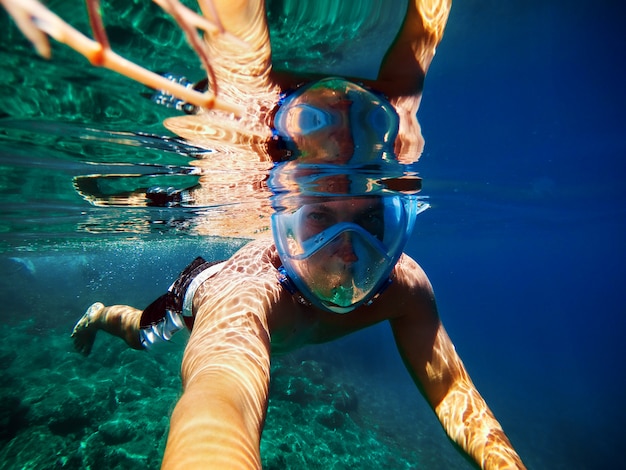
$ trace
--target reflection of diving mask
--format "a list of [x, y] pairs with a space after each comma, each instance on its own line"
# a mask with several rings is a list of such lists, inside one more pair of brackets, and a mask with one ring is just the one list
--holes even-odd
[[371, 300], [387, 285], [390, 273], [401, 255], [418, 213], [428, 208], [428, 204], [418, 201], [417, 197], [396, 194], [381, 196], [348, 196], [329, 198], [307, 198], [307, 203], [294, 210], [283, 209], [272, 216], [272, 227], [277, 250], [289, 277], [305, 298], [318, 307], [337, 313], [346, 313]]
[[338, 161], [332, 150], [334, 143], [341, 146], [341, 163], [361, 164], [379, 158], [381, 152], [392, 150], [398, 131], [399, 119], [392, 105], [384, 98], [356, 84], [341, 78], [331, 77], [303, 86], [286, 97], [277, 111], [274, 120], [276, 133], [296, 156], [321, 161]]

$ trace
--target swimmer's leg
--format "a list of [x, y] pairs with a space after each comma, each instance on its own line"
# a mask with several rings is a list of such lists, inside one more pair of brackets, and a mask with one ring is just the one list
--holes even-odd
[[90, 354], [98, 330], [103, 330], [110, 334], [123, 339], [128, 345], [134, 349], [144, 349], [140, 340], [139, 327], [142, 311], [129, 306], [119, 305], [107, 307], [100, 303], [94, 303], [87, 310], [75, 326], [71, 336], [74, 342], [74, 346], [76, 350], [86, 356]]
[[149, 349], [154, 345], [163, 341], [169, 341], [174, 333], [187, 327], [191, 330], [193, 323], [193, 298], [198, 287], [221, 270], [226, 262], [207, 262], [199, 256], [182, 272], [166, 293], [154, 301], [143, 310], [124, 305], [118, 305], [107, 307], [98, 302], [91, 305], [75, 326], [71, 336], [76, 350], [87, 356], [91, 351], [98, 330], [102, 330], [125, 341], [131, 348], [140, 350]]

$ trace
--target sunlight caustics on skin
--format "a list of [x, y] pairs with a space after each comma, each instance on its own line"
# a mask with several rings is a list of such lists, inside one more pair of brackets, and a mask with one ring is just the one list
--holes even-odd
[[132, 307], [124, 305], [118, 305], [106, 307], [99, 303], [95, 303], [90, 307], [76, 325], [71, 335], [76, 349], [84, 355], [89, 355], [92, 349], [95, 339], [97, 331], [101, 329], [115, 336], [122, 338], [131, 347], [135, 349], [143, 349], [139, 337], [139, 328], [142, 311]]
[[[241, 41], [231, 41], [225, 36], [216, 36], [206, 43], [207, 52], [211, 59], [211, 66], [222, 95], [245, 110], [237, 119], [231, 119], [212, 110], [202, 109], [197, 115], [172, 117], [163, 121], [166, 128], [196, 145], [208, 145], [210, 149], [214, 143], [220, 146], [225, 143], [237, 146], [250, 145], [261, 147], [271, 136], [271, 124], [270, 111], [276, 106], [282, 89], [272, 78], [271, 48], [263, 1], [235, 2], [226, 2], [214, 0], [213, 5], [219, 13], [225, 29], [234, 33]], [[227, 135], [214, 135], [217, 128], [218, 132], [226, 132]]]
[[[194, 297], [195, 324], [183, 358], [182, 372], [185, 391], [173, 414], [163, 468], [203, 468], [208, 461], [212, 468], [260, 468], [259, 439], [265, 417], [269, 380], [270, 332], [279, 331], [285, 312], [298, 316], [293, 305], [296, 301], [282, 291], [275, 278], [276, 251], [268, 240], [250, 243], [234, 255], [210, 281], [202, 284]], [[413, 345], [408, 350], [399, 347], [405, 360], [416, 374], [419, 384], [429, 384], [423, 391], [450, 437], [486, 469], [525, 469], [485, 402], [476, 390], [437, 315], [431, 286], [423, 270], [409, 256], [403, 256], [396, 266], [394, 284], [390, 287], [384, 304], [375, 304], [353, 317], [328, 314], [316, 318], [315, 324], [306, 326], [307, 332], [292, 342], [292, 347], [311, 342], [326, 342], [365, 327], [389, 317], [388, 309], [392, 311], [392, 326], [399, 345]], [[112, 306], [109, 311], [118, 321], [124, 314], [130, 322], [138, 316], [138, 310]], [[407, 303], [417, 312], [430, 312], [422, 315], [402, 315]], [[414, 292], [407, 297], [393, 294], [397, 289]], [[289, 323], [290, 334], [297, 335], [294, 324]], [[108, 331], [124, 322], [117, 321]]]
[[[197, 310], [194, 328], [185, 353], [182, 368], [185, 393], [172, 415], [171, 428], [163, 465], [167, 468], [188, 468], [195, 464], [201, 469], [209, 463], [210, 468], [260, 468], [259, 440], [265, 417], [269, 387], [270, 357], [269, 308], [280, 294], [274, 275], [268, 271], [265, 262], [253, 261], [263, 258], [248, 255], [259, 254], [264, 246], [260, 245], [245, 256], [236, 256], [227, 263], [215, 282], [203, 284], [194, 297], [194, 305]], [[205, 432], [211, 436], [209, 443], [192, 455], [178, 450], [192, 448]], [[188, 431], [191, 409], [191, 418], [203, 434]], [[200, 399], [213, 400], [213, 405], [205, 409]], [[225, 441], [215, 436], [228, 436]], [[216, 408], [215, 400], [223, 404]]]
[[[439, 318], [435, 317], [420, 319], [418, 331], [423, 332], [410, 338], [410, 341], [419, 341], [424, 352], [422, 357], [414, 351], [404, 351], [400, 348], [404, 361], [411, 366], [416, 375], [416, 384], [427, 383], [431, 384], [429, 388], [422, 391], [430, 403], [449, 437], [462, 448], [485, 469], [526, 469], [489, 407], [472, 382], [460, 357]], [[397, 277], [417, 290], [425, 290], [431, 293], [430, 302], [435, 303], [432, 288], [424, 272], [415, 261], [405, 255], [396, 266]], [[397, 339], [411, 331], [411, 321], [405, 317], [392, 321], [392, 328]]]
[[[444, 366], [430, 363], [431, 370], [452, 369], [458, 371], [458, 377], [448, 391], [439, 404], [435, 405], [435, 411], [446, 431], [452, 439], [486, 469], [502, 469], [506, 468], [517, 469], [524, 467], [518, 455], [512, 451], [512, 446], [484, 399], [477, 391], [456, 352], [452, 350], [439, 352], [435, 357], [444, 358], [452, 358], [455, 363], [448, 363]], [[437, 340], [435, 344], [454, 349], [442, 326], [438, 334], [446, 337], [441, 340]]]

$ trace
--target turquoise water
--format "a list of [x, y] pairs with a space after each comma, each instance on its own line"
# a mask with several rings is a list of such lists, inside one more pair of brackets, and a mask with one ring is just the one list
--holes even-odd
[[[621, 395], [626, 377], [624, 361], [625, 195], [622, 179], [626, 149], [624, 42], [619, 24], [624, 12], [619, 1], [456, 2], [428, 79], [419, 116], [427, 146], [418, 166], [432, 209], [421, 215], [407, 251], [423, 265], [435, 288], [441, 316], [468, 369], [529, 469], [601, 469], [624, 467], [619, 447], [626, 412]], [[76, 178], [98, 175], [126, 175], [99, 181], [107, 194], [168, 182], [183, 186], [195, 182], [190, 162], [196, 150], [171, 138], [160, 122], [174, 113], [142, 97], [145, 89], [111, 73], [89, 67], [83, 59], [62, 46], [55, 46], [51, 63], [36, 57], [3, 12], [0, 16], [0, 197], [3, 205], [0, 221], [0, 295], [5, 338], [0, 344], [0, 468], [158, 468], [170, 412], [180, 392], [179, 371], [182, 342], [151, 355], [128, 350], [117, 340], [100, 336], [88, 361], [72, 351], [69, 333], [84, 309], [95, 300], [144, 306], [161, 294], [184, 266], [199, 253], [207, 259], [225, 258], [246, 242], [240, 238], [202, 236], [197, 229], [198, 210], [93, 206], [74, 189]], [[265, 468], [391, 468], [464, 469], [472, 467], [453, 448], [401, 365], [387, 325], [380, 325], [332, 344], [308, 348], [275, 361], [270, 407], [262, 447]], [[312, 10], [296, 11], [290, 2], [273, 2], [269, 10], [276, 63], [293, 70], [370, 75], [397, 25], [399, 6], [371, 16], [355, 9], [354, 19], [329, 26]], [[197, 62], [157, 7], [147, 2], [115, 2], [104, 14], [114, 48], [149, 67], [199, 78]], [[58, 0], [49, 6], [86, 31], [83, 10]], [[328, 2], [340, 9], [356, 2]]]

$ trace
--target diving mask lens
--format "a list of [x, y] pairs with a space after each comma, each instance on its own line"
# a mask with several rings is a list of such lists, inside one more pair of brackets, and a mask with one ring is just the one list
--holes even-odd
[[299, 134], [305, 136], [316, 132], [320, 130], [334, 125], [334, 120], [331, 113], [321, 108], [306, 103], [294, 106], [290, 108], [285, 108], [284, 113], [279, 114], [281, 125], [284, 127], [298, 130]]
[[307, 280], [308, 287], [315, 296], [328, 304], [343, 308], [347, 308], [362, 301], [377, 284], [381, 277], [385, 275], [391, 260], [382, 242], [358, 225], [351, 223], [340, 223], [303, 243], [304, 252], [293, 259], [293, 264], [300, 277]]
[[381, 197], [343, 198], [312, 204], [306, 204], [291, 212], [286, 210], [274, 214], [272, 220], [275, 242], [285, 269], [302, 294], [318, 306], [339, 313], [346, 313], [373, 297], [386, 282], [403, 249], [417, 212], [411, 207], [418, 203], [416, 198], [394, 195]]
[[[390, 149], [394, 144], [399, 125], [399, 119], [394, 108], [387, 100], [356, 84], [340, 78], [330, 77], [302, 87], [285, 98], [274, 117], [274, 125], [277, 135], [281, 137], [290, 149], [308, 157], [313, 155], [321, 161], [337, 160], [319, 151], [320, 148], [332, 148], [331, 144], [334, 140], [346, 147], [350, 146], [350, 151], [345, 151], [341, 156], [353, 164], [367, 162], [378, 157], [381, 151]], [[316, 138], [320, 140], [304, 141], [303, 137]], [[316, 151], [311, 149], [316, 146]]]

